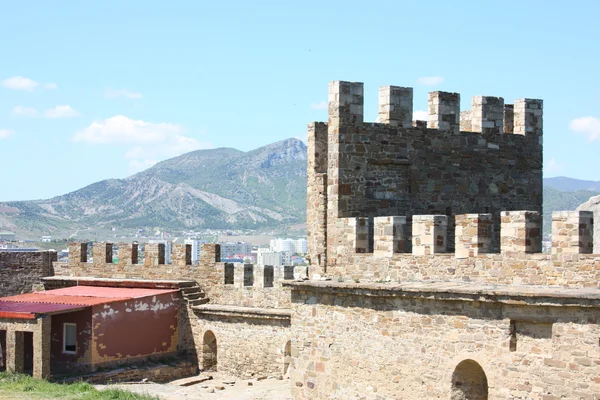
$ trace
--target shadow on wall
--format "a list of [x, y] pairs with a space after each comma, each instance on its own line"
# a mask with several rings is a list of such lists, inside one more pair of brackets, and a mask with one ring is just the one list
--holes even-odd
[[451, 400], [488, 400], [488, 385], [487, 378], [484, 371], [478, 363], [472, 360], [465, 360], [458, 364], [452, 376]]
[[205, 332], [203, 339], [203, 348], [202, 369], [205, 371], [217, 371], [217, 341], [215, 336], [213, 332], [209, 330]]

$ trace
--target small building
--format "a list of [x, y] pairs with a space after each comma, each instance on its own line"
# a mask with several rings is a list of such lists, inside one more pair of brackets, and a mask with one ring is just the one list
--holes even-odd
[[0, 368], [16, 372], [30, 373], [35, 377], [43, 378], [70, 373], [85, 373], [108, 367], [144, 360], [150, 356], [167, 356], [176, 354], [178, 344], [179, 290], [167, 289], [148, 289], [87, 286], [74, 286], [65, 288], [0, 298]]
[[9, 242], [14, 241], [16, 240], [16, 236], [15, 233], [6, 231], [0, 231], [0, 242], [3, 241]]

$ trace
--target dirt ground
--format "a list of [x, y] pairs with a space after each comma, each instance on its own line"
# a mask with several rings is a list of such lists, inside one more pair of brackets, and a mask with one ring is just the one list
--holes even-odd
[[261, 380], [251, 379], [239, 379], [217, 373], [202, 373], [195, 378], [213, 377], [213, 379], [187, 386], [180, 386], [194, 379], [189, 378], [164, 384], [148, 383], [136, 383], [105, 385], [94, 385], [100, 390], [111, 387], [124, 389], [129, 391], [157, 396], [164, 400], [174, 400], [178, 399], [197, 400], [211, 399], [228, 400], [292, 400], [291, 388], [289, 379], [279, 379], [269, 378]]

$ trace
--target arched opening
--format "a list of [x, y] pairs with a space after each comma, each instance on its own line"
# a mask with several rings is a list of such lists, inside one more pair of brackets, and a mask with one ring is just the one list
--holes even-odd
[[488, 400], [488, 385], [487, 378], [483, 369], [478, 363], [472, 360], [464, 360], [458, 364], [452, 376], [451, 400]]
[[289, 369], [291, 362], [291, 341], [287, 341], [285, 345], [284, 352], [284, 358], [283, 375], [285, 376], [289, 373]]
[[217, 371], [217, 341], [215, 336], [212, 331], [206, 331], [203, 338], [203, 346], [202, 369], [206, 371]]

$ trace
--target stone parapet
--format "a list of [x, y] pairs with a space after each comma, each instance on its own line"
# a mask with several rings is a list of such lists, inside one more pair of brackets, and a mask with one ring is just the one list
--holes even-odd
[[491, 250], [493, 223], [491, 214], [464, 214], [455, 216], [455, 254], [456, 258], [464, 258], [476, 256], [480, 254], [489, 253]]
[[593, 212], [589, 211], [561, 211], [552, 213], [552, 254], [563, 253], [570, 253], [589, 254], [593, 253]]
[[407, 217], [403, 216], [391, 216], [387, 217], [374, 217], [374, 252], [376, 256], [385, 257], [389, 257], [396, 253], [404, 253], [409, 252], [410, 247], [410, 227], [407, 223]]
[[447, 232], [448, 218], [444, 215], [414, 215], [412, 221], [412, 254], [420, 256], [447, 252]]
[[501, 214], [501, 252], [517, 252], [534, 253], [541, 252], [542, 246], [542, 219], [540, 213], [533, 211], [503, 211]]

